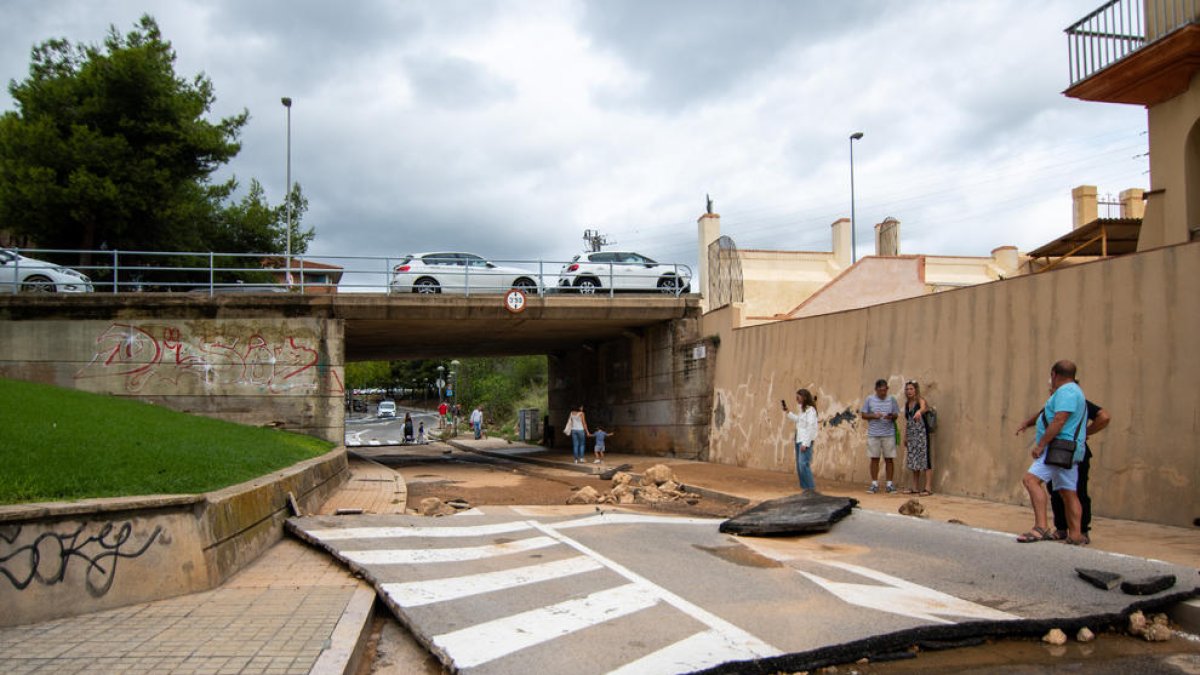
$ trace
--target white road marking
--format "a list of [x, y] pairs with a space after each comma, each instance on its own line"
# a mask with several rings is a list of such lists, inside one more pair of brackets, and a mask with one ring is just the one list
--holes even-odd
[[532, 529], [527, 523], [519, 521], [496, 523], [487, 525], [436, 527], [415, 526], [411, 527], [370, 527], [315, 529], [307, 531], [311, 536], [327, 540], [427, 537], [432, 538], [447, 538], [485, 536], [523, 531]]
[[341, 551], [342, 555], [352, 561], [362, 565], [379, 564], [416, 564], [476, 560], [543, 548], [555, 545], [556, 541], [548, 537], [533, 537], [504, 543], [472, 547], [404, 550], [400, 549]]
[[643, 588], [643, 592], [655, 594], [663, 601], [721, 634], [726, 642], [735, 645], [751, 658], [758, 658], [777, 655], [781, 653], [778, 649], [736, 626], [671, 592], [653, 583], [616, 562], [536, 521], [529, 521], [533, 527], [590, 557]]
[[450, 655], [457, 670], [480, 665], [523, 649], [652, 607], [660, 601], [654, 593], [636, 582], [616, 588], [598, 591], [589, 595], [487, 622], [434, 637], [432, 642]]
[[572, 558], [495, 572], [476, 574], [428, 581], [381, 584], [381, 591], [390, 596], [401, 606], [407, 607], [418, 606], [482, 594], [603, 569], [599, 563], [584, 556], [577, 556]]
[[611, 671], [608, 675], [643, 675], [649, 673], [680, 673], [696, 671], [731, 661], [752, 659], [759, 655], [745, 650], [744, 646], [728, 641], [726, 636], [715, 630], [710, 630], [698, 633]]
[[867, 568], [843, 562], [825, 560], [819, 563], [848, 571], [887, 584], [883, 586], [832, 581], [810, 573], [797, 570], [801, 574], [845, 602], [863, 607], [937, 623], [952, 624], [957, 622], [935, 615], [943, 615], [985, 620], [1020, 620], [1017, 616], [974, 603]]
[[564, 522], [546, 524], [547, 526], [556, 530], [603, 525], [626, 524], [659, 524], [682, 525], [699, 525], [716, 526], [723, 520], [718, 519], [690, 518], [663, 516], [649, 516], [625, 513], [606, 513]]

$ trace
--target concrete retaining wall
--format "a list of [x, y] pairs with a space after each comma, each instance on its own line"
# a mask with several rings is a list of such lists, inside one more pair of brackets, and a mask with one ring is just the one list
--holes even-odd
[[304, 511], [315, 510], [350, 476], [344, 447], [320, 457], [246, 483], [203, 495], [160, 496], [83, 500], [76, 502], [0, 506], [0, 614], [0, 626], [26, 624], [207, 590], [218, 586], [283, 536], [283, 523], [290, 514], [288, 496], [290, 492]]
[[1030, 462], [1027, 446], [1034, 436], [1015, 437], [1014, 430], [1045, 401], [1050, 367], [1057, 358], [1076, 360], [1085, 394], [1110, 412], [1112, 425], [1092, 441], [1091, 495], [1095, 514], [1188, 527], [1200, 513], [1200, 350], [1195, 349], [1200, 324], [1200, 242], [1080, 265], [1070, 268], [861, 309], [746, 328], [733, 328], [735, 311], [726, 308], [705, 316], [704, 334], [719, 333], [722, 345], [716, 367], [710, 461], [781, 471], [794, 472], [793, 427], [780, 410], [780, 398], [793, 405], [795, 390], [803, 386], [815, 392], [821, 425], [813, 463], [817, 478], [869, 482], [864, 423], [855, 414], [879, 377], [889, 380], [892, 393], [902, 402], [904, 381], [918, 380], [929, 403], [938, 409], [940, 428], [933, 440], [935, 490], [1015, 504], [1028, 502], [1020, 481]]
[[206, 415], [244, 424], [282, 428], [342, 444], [344, 431], [343, 328], [340, 321], [310, 318], [229, 318], [168, 320], [114, 319], [110, 320], [42, 319], [0, 321], [0, 377], [36, 381], [97, 393], [135, 398], [180, 411]]
[[590, 428], [600, 427], [615, 434], [605, 443], [610, 451], [703, 460], [707, 447], [716, 343], [699, 335], [699, 319], [680, 319], [631, 334], [623, 338], [567, 353], [550, 355], [549, 364], [549, 412], [557, 446], [570, 446], [570, 440], [562, 432], [571, 409], [582, 402]]

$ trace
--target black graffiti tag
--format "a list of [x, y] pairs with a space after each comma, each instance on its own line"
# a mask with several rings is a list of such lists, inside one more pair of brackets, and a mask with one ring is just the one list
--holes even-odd
[[[103, 596], [109, 591], [116, 576], [118, 561], [123, 558], [136, 558], [145, 553], [162, 532], [162, 526], [156, 526], [147, 539], [137, 548], [122, 550], [130, 541], [134, 527], [128, 521], [119, 527], [107, 522], [96, 534], [82, 538], [86, 524], [81, 525], [71, 533], [46, 532], [29, 544], [15, 548], [9, 553], [0, 557], [0, 573], [10, 581], [17, 590], [24, 590], [35, 580], [45, 585], [53, 585], [64, 582], [71, 559], [79, 559], [86, 564], [85, 580], [88, 593], [95, 597]], [[11, 545], [19, 538], [22, 528], [18, 527], [9, 535], [0, 530], [0, 539]], [[10, 562], [24, 562], [25, 573], [13, 573]]]

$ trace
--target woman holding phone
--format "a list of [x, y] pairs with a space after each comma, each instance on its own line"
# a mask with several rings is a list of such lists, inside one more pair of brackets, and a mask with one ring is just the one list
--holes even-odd
[[796, 401], [799, 406], [799, 413], [789, 412], [787, 402], [781, 399], [781, 405], [788, 418], [795, 422], [795, 449], [796, 465], [800, 486], [805, 494], [815, 493], [815, 483], [811, 468], [811, 464], [818, 427], [817, 414], [815, 408], [815, 397], [806, 389], [801, 388], [796, 393]]

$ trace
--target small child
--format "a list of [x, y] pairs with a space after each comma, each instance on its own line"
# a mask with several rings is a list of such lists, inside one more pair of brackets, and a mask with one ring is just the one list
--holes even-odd
[[605, 439], [613, 434], [605, 431], [597, 427], [595, 432], [591, 435], [595, 437], [594, 451], [596, 458], [593, 463], [599, 464], [602, 463], [605, 452]]
[[418, 426], [417, 443], [420, 444], [427, 444], [426, 434], [425, 433], [423, 421], [421, 421]]

